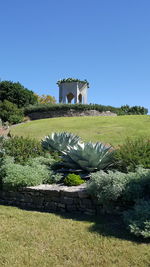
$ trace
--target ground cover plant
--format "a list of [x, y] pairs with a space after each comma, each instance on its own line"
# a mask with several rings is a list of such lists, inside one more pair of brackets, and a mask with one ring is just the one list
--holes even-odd
[[81, 137], [85, 141], [99, 142], [98, 141], [110, 144], [114, 146], [124, 143], [127, 136], [135, 138], [142, 136], [148, 137], [149, 139], [150, 133], [150, 115], [138, 115], [134, 116], [130, 116], [105, 117], [74, 117], [66, 118], [67, 117], [60, 118], [55, 118], [38, 120], [19, 125], [11, 128], [11, 134], [21, 136], [27, 137], [36, 138], [40, 140], [46, 136], [53, 132], [70, 132], [75, 134]]
[[124, 221], [129, 229], [131, 233], [132, 233], [137, 236], [141, 236], [145, 238], [150, 238], [150, 200], [148, 201], [141, 200], [140, 202], [135, 205], [134, 206], [133, 208], [124, 212]]
[[81, 179], [81, 177], [82, 176], [78, 175], [71, 173], [73, 174], [69, 174], [65, 177], [64, 181], [64, 184], [68, 186], [75, 186], [85, 183], [85, 180]]

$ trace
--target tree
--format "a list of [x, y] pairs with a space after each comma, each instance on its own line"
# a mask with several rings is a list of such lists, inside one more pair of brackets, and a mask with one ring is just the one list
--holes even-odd
[[2, 121], [6, 122], [7, 121], [11, 123], [12, 124], [18, 123], [22, 121], [23, 119], [23, 111], [17, 107], [17, 105], [12, 103], [7, 100], [2, 101], [4, 102], [0, 102], [0, 119], [1, 117]]
[[8, 101], [13, 103], [17, 105], [18, 108], [21, 108], [27, 106], [31, 104], [33, 104], [37, 103], [37, 98], [32, 91], [29, 90], [19, 83], [20, 82], [15, 83], [11, 81], [1, 81], [0, 84], [0, 99], [3, 103], [4, 100], [8, 100]]
[[47, 95], [43, 94], [42, 96], [36, 95], [37, 99], [38, 99], [38, 103], [43, 104], [47, 104], [48, 103], [52, 104], [56, 104], [56, 100], [55, 97], [51, 96], [52, 95]]

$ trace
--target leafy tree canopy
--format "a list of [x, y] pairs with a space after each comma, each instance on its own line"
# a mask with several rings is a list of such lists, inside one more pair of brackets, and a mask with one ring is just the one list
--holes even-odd
[[52, 104], [56, 104], [56, 100], [55, 97], [54, 97], [50, 95], [46, 95], [44, 94], [40, 96], [36, 94], [34, 95], [37, 97], [38, 103], [43, 104], [49, 104], [47, 103]]
[[0, 119], [1, 117], [2, 121], [6, 122], [7, 121], [12, 124], [18, 123], [22, 121], [23, 119], [23, 111], [17, 107], [17, 105], [12, 103], [12, 102], [7, 101], [9, 100], [4, 100], [2, 103], [0, 100]]
[[3, 103], [4, 100], [7, 100], [17, 105], [19, 108], [27, 106], [31, 104], [32, 105], [36, 103], [37, 103], [37, 98], [34, 94], [33, 91], [31, 91], [26, 88], [18, 82], [17, 83], [10, 81], [1, 81], [0, 84], [0, 99]]

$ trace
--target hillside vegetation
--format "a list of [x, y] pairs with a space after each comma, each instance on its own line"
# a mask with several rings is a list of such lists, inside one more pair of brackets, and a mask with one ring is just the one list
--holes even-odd
[[20, 136], [29, 137], [40, 139], [52, 132], [59, 132], [64, 131], [71, 132], [77, 134], [83, 138], [83, 140], [96, 142], [97, 141], [102, 141], [106, 143], [109, 143], [115, 146], [124, 142], [125, 138], [129, 136], [135, 138], [133, 137], [143, 136], [143, 135], [149, 138], [150, 134], [150, 115], [131, 115], [129, 116], [107, 117], [68, 117], [54, 118], [32, 121], [12, 127], [11, 130], [11, 134]]

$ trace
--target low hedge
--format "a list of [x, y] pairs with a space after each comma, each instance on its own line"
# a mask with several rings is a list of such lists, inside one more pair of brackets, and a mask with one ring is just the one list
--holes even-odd
[[139, 115], [139, 114], [143, 115], [148, 113], [148, 111], [146, 108], [139, 106], [129, 107], [128, 105], [128, 109], [125, 109], [126, 106], [118, 107], [108, 106], [96, 104], [39, 104], [30, 106], [24, 108], [24, 114], [27, 115], [33, 112], [38, 112], [57, 111], [67, 111], [71, 110], [80, 111], [92, 110], [96, 110], [100, 112], [104, 112], [109, 111], [117, 114], [118, 115]]
[[56, 111], [67, 111], [71, 109], [77, 111], [95, 110], [102, 112], [105, 111], [110, 111], [116, 113], [120, 112], [119, 111], [119, 108], [116, 108], [111, 106], [107, 106], [95, 104], [60, 104], [37, 104], [39, 105], [34, 105], [26, 107], [24, 110], [25, 115], [28, 115], [29, 113], [36, 112]]

